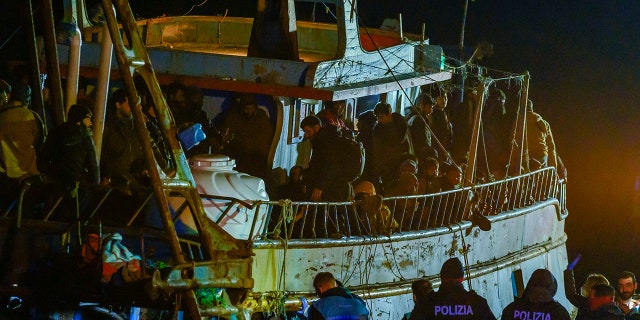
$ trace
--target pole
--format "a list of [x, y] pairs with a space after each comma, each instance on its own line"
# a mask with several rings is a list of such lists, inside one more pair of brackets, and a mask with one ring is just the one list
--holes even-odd
[[[32, 99], [30, 108], [35, 111], [45, 120], [44, 106], [41, 83], [40, 80], [40, 59], [35, 30], [33, 12], [33, 8], [31, 0], [26, 0], [24, 11], [26, 17], [25, 21], [26, 31], [29, 35], [26, 40], [29, 48], [30, 74], [30, 80], [29, 82], [32, 89]], [[44, 121], [44, 125], [46, 126], [46, 121]]]
[[96, 152], [97, 163], [100, 163], [101, 155], [102, 140], [106, 114], [106, 105], [109, 92], [108, 91], [110, 77], [111, 65], [113, 50], [113, 43], [109, 32], [108, 25], [105, 23], [103, 27], [99, 65], [96, 93], [96, 99], [94, 107], [95, 112], [94, 117], [93, 134]]
[[43, 30], [46, 54], [48, 79], [49, 78], [50, 99], [53, 116], [56, 126], [62, 123], [66, 120], [64, 109], [60, 71], [57, 51], [55, 29], [52, 4], [52, 0], [41, 0], [41, 12], [43, 16]]
[[465, 172], [464, 182], [464, 186], [470, 186], [473, 184], [477, 159], [477, 153], [479, 138], [479, 134], [481, 129], [482, 115], [485, 97], [485, 92], [486, 88], [484, 83], [480, 83], [478, 91], [478, 100], [475, 112], [475, 114], [472, 135], [466, 171]]
[[510, 168], [508, 168], [508, 172], [513, 176], [519, 176], [522, 172], [523, 165], [528, 173], [529, 172], [528, 159], [523, 159], [524, 155], [526, 139], [526, 119], [528, 100], [528, 91], [530, 74], [527, 70], [524, 74], [519, 104], [520, 106], [516, 120], [516, 128], [512, 143], [512, 148], [514, 148], [514, 152], [512, 152], [510, 162]]
[[465, 4], [464, 5], [462, 22], [461, 27], [461, 31], [459, 43], [459, 58], [460, 60], [464, 60], [464, 44], [465, 30], [467, 13], [469, 0], [465, 0]]

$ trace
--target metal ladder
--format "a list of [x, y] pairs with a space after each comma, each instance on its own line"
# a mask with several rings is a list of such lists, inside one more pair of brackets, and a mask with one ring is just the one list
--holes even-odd
[[[170, 281], [154, 278], [154, 284], [178, 294], [183, 308], [191, 319], [200, 319], [212, 316], [227, 316], [237, 312], [242, 319], [243, 310], [236, 306], [217, 306], [211, 309], [206, 309], [198, 304], [194, 290], [202, 287], [225, 288], [237, 296], [231, 304], [238, 304], [247, 290], [253, 288], [253, 280], [251, 276], [252, 256], [252, 242], [235, 239], [216, 224], [207, 218], [183, 151], [177, 139], [177, 129], [149, 59], [146, 48], [138, 31], [134, 17], [127, 0], [102, 0], [106, 19], [119, 66], [120, 74], [130, 102], [139, 101], [133, 78], [134, 73], [138, 73], [144, 80], [151, 94], [156, 110], [162, 133], [169, 146], [176, 165], [175, 176], [162, 178], [154, 157], [148, 131], [145, 126], [141, 108], [132, 108], [137, 133], [143, 143], [145, 156], [163, 224], [176, 266], [169, 275]], [[171, 217], [168, 195], [176, 192], [184, 196], [189, 205], [198, 229], [202, 250], [210, 260], [199, 262], [187, 262]], [[121, 27], [116, 19], [116, 13], [120, 20]]]

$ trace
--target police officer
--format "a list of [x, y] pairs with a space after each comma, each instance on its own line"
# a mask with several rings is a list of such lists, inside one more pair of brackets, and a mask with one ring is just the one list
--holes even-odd
[[316, 275], [313, 284], [316, 291], [320, 298], [312, 303], [308, 313], [308, 319], [313, 320], [368, 320], [369, 312], [364, 301], [359, 297], [340, 285], [331, 273], [327, 272], [321, 272]]
[[449, 258], [443, 265], [440, 272], [441, 284], [437, 292], [431, 292], [424, 306], [416, 305], [411, 315], [410, 319], [414, 320], [431, 319], [471, 319], [494, 320], [496, 319], [489, 307], [486, 300], [472, 291], [467, 291], [462, 284], [464, 277], [464, 272], [462, 264], [458, 258]]
[[569, 320], [570, 316], [566, 309], [558, 302], [553, 299], [557, 290], [557, 282], [551, 271], [544, 269], [539, 269], [534, 271], [529, 280], [521, 298], [517, 298], [503, 310], [502, 319], [512, 319], [517, 320], [534, 319], [557, 320]]

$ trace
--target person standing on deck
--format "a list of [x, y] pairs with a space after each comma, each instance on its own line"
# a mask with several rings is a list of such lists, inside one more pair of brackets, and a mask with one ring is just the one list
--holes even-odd
[[375, 181], [381, 181], [382, 187], [376, 186], [384, 193], [384, 189], [390, 187], [393, 182], [398, 178], [398, 169], [403, 160], [405, 155], [413, 153], [412, 143], [408, 128], [407, 123], [403, 116], [396, 112], [392, 112], [391, 106], [387, 103], [380, 102], [374, 108], [374, 113], [378, 121], [374, 126], [372, 138], [372, 156], [365, 161], [373, 160]]
[[220, 152], [227, 155], [236, 160], [236, 171], [243, 172], [261, 178], [267, 182], [270, 169], [268, 166], [270, 149], [274, 134], [274, 128], [267, 113], [261, 108], [258, 105], [255, 95], [251, 94], [241, 94], [233, 103], [230, 109], [220, 115], [221, 122], [220, 129], [223, 148]]
[[[72, 214], [75, 210], [79, 210], [85, 205], [89, 198], [88, 187], [97, 185], [99, 181], [99, 170], [96, 158], [95, 146], [92, 136], [91, 125], [92, 111], [84, 105], [76, 104], [70, 107], [67, 116], [67, 121], [51, 131], [48, 137], [38, 162], [42, 172], [46, 174], [48, 183], [53, 194], [57, 197], [64, 194], [65, 198], [66, 219], [70, 219], [77, 216]], [[78, 208], [74, 206], [74, 201], [77, 201]]]
[[[415, 308], [410, 319], [472, 319], [497, 320], [489, 307], [486, 299], [471, 291], [467, 291], [462, 284], [464, 277], [464, 272], [462, 262], [457, 258], [449, 258], [443, 265], [440, 273], [441, 285], [437, 292], [433, 292], [429, 294], [426, 303], [420, 306], [425, 310], [418, 312]], [[414, 312], [417, 314], [425, 314], [423, 318], [413, 317]]]
[[557, 156], [554, 139], [548, 122], [542, 118], [542, 116], [533, 111], [533, 102], [528, 100], [526, 119], [526, 132], [529, 166], [530, 170], [532, 171], [549, 166], [557, 168]]
[[328, 101], [324, 102], [325, 108], [318, 113], [317, 116], [321, 121], [323, 125], [333, 125], [337, 127], [341, 132], [343, 136], [353, 137], [353, 133], [352, 129], [348, 127], [344, 120], [344, 116], [346, 105], [346, 103], [343, 99], [338, 101]]
[[418, 159], [423, 159], [427, 157], [437, 157], [438, 153], [432, 141], [432, 129], [429, 124], [432, 113], [436, 104], [436, 99], [425, 93], [420, 93], [415, 101], [415, 107], [417, 108], [417, 112], [414, 111], [407, 116], [407, 122], [411, 136], [411, 139], [415, 153]]
[[352, 196], [352, 187], [350, 183], [341, 177], [341, 168], [335, 164], [339, 163], [338, 158], [340, 150], [336, 150], [337, 142], [339, 138], [338, 128], [332, 125], [322, 126], [321, 120], [315, 116], [308, 116], [302, 120], [300, 127], [304, 131], [305, 139], [311, 140], [312, 148], [312, 153], [306, 175], [309, 180], [307, 184], [311, 193], [311, 201], [348, 201]]
[[434, 135], [439, 141], [444, 149], [444, 150], [439, 149], [434, 140], [432, 143], [433, 148], [438, 151], [438, 160], [442, 162], [449, 162], [452, 160], [446, 154], [452, 152], [453, 136], [453, 127], [446, 109], [448, 102], [447, 92], [443, 89], [438, 89], [438, 94], [435, 99], [436, 104], [430, 117], [429, 118], [430, 127]]
[[109, 113], [104, 129], [101, 161], [100, 163], [101, 181], [103, 185], [127, 186], [133, 182], [132, 175], [132, 171], [134, 162], [144, 161], [143, 145], [139, 138], [135, 128], [133, 115], [130, 103], [125, 90], [121, 88], [113, 92], [109, 105]]
[[13, 97], [11, 87], [5, 80], [0, 80], [0, 205], [0, 210], [4, 210], [18, 195], [22, 182], [29, 178], [38, 176], [39, 172], [37, 168], [37, 149], [43, 138], [44, 131], [39, 118], [21, 102]]

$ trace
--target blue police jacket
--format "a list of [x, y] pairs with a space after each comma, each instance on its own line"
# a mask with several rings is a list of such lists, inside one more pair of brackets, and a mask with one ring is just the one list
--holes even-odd
[[[312, 307], [316, 309], [322, 316], [326, 320], [364, 320], [368, 319], [369, 312], [364, 301], [359, 297], [348, 291], [348, 289], [341, 287], [333, 288], [324, 293], [319, 300], [313, 302]], [[318, 320], [312, 316], [312, 320]]]

